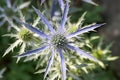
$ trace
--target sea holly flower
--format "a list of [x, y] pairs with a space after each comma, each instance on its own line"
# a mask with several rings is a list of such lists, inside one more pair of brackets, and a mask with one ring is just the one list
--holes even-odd
[[[44, 38], [44, 43], [42, 47], [36, 48], [38, 49], [28, 51], [22, 54], [15, 56], [18, 57], [22, 57], [29, 56], [35, 54], [36, 54], [45, 50], [48, 49], [51, 51], [51, 55], [48, 61], [48, 65], [47, 65], [45, 73], [44, 78], [45, 79], [50, 70], [51, 67], [53, 63], [54, 58], [57, 52], [61, 60], [61, 68], [62, 76], [62, 80], [66, 80], [66, 65], [64, 55], [66, 54], [62, 54], [68, 50], [72, 50], [78, 52], [76, 53], [82, 57], [87, 58], [96, 62], [99, 62], [99, 60], [98, 60], [89, 53], [85, 51], [80, 49], [77, 45], [74, 45], [74, 38], [82, 34], [93, 30], [105, 24], [96, 24], [89, 26], [79, 29], [77, 29], [77, 30], [73, 32], [68, 34], [67, 30], [65, 26], [67, 20], [67, 16], [69, 8], [69, 6], [68, 2], [66, 2], [62, 17], [61, 24], [59, 25], [55, 25], [57, 26], [56, 28], [58, 29], [54, 29], [54, 28], [51, 24], [41, 12], [37, 9], [33, 7], [35, 11], [40, 17], [42, 21], [48, 28], [50, 33], [48, 34], [46, 34], [42, 31], [37, 29], [29, 24], [20, 21], [20, 23], [24, 25], [27, 28], [33, 32], [39, 35]], [[61, 27], [58, 27], [59, 26]]]
[[[8, 36], [14, 38], [15, 38], [15, 42], [10, 45], [5, 52], [3, 56], [7, 55], [9, 53], [15, 49], [13, 48], [20, 46], [20, 51], [19, 49], [18, 53], [22, 53], [26, 51], [25, 50], [27, 46], [31, 46], [31, 48], [33, 48], [37, 45], [34, 45], [35, 43], [40, 42], [40, 39], [37, 38], [36, 35], [26, 28], [25, 27], [23, 24], [20, 28], [20, 25], [19, 27], [14, 24], [14, 25], [19, 28], [15, 29], [16, 32], [14, 33], [2, 35], [4, 36]], [[36, 26], [38, 24], [39, 18], [39, 17], [34, 21], [33, 26]], [[20, 13], [21, 18], [25, 23], [25, 20], [21, 12]], [[19, 58], [18, 58], [17, 62], [21, 59]], [[32, 46], [30, 45], [33, 44]]]
[[[58, 7], [57, 6], [59, 5], [62, 11], [63, 12], [65, 5], [64, 4], [64, 0], [52, 0], [52, 4], [51, 13], [50, 15], [51, 19], [55, 16], [56, 16], [56, 15], [59, 11], [58, 12]], [[97, 6], [99, 4], [97, 4], [91, 0], [81, 0], [83, 1]], [[42, 4], [46, 1], [44, 0], [42, 0], [41, 3]], [[65, 1], [69, 1], [71, 0], [67, 0]]]
[[[57, 3], [58, 2], [60, 6], [61, 10], [64, 10], [64, 1], [62, 0], [52, 0], [52, 3], [53, 5]], [[45, 1], [46, 0], [42, 0], [41, 3], [44, 3]], [[54, 5], [54, 7], [55, 7], [55, 6]]]
[[[62, 0], [52, 0], [52, 6], [50, 14], [51, 20], [52, 18], [52, 17], [56, 16], [56, 13], [58, 13], [58, 5], [59, 5], [63, 13], [64, 7], [64, 1]], [[42, 0], [41, 3], [42, 4], [46, 1], [44, 0]]]
[[18, 11], [26, 7], [30, 4], [30, 2], [26, 2], [18, 6], [15, 6], [18, 4], [16, 4], [18, 0], [15, 1], [13, 5], [11, 4], [11, 0], [5, 0], [7, 6], [1, 7], [0, 5], [0, 9], [1, 15], [0, 13], [0, 18], [2, 18], [2, 21], [0, 21], [0, 26], [1, 26], [6, 22], [8, 22], [10, 25], [11, 26], [14, 28], [16, 28], [13, 24], [13, 19], [14, 21], [17, 17], [17, 15], [16, 15]]

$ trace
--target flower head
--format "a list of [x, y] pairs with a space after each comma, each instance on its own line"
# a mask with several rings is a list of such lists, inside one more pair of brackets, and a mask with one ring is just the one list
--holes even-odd
[[[31, 48], [34, 48], [36, 46], [32, 43], [35, 43], [40, 42], [40, 39], [37, 38], [34, 34], [35, 33], [33, 33], [23, 25], [22, 26], [18, 26], [20, 27], [16, 26], [17, 25], [13, 24], [17, 27], [19, 27], [15, 30], [17, 32], [14, 33], [2, 35], [4, 36], [8, 36], [14, 38], [15, 38], [15, 42], [10, 45], [5, 52], [3, 56], [7, 55], [9, 53], [15, 49], [15, 47], [18, 47], [19, 45], [20, 49], [18, 52], [18, 53], [22, 53], [26, 51], [25, 50], [27, 46], [31, 46]], [[34, 21], [33, 25], [36, 26], [38, 24], [39, 18], [38, 18]], [[25, 22], [24, 18], [23, 17], [22, 12], [21, 14], [21, 19]], [[21, 59], [19, 58], [18, 58], [17, 62]], [[30, 45], [33, 44], [32, 46]]]
[[[51, 13], [50, 17], [53, 18], [51, 17], [55, 16], [56, 12], [57, 13], [58, 10], [57, 6], [58, 8], [58, 4], [63, 12], [64, 8], [64, 1], [62, 0], [52, 0], [52, 4]], [[45, 1], [46, 0], [42, 0], [41, 3], [44, 3]]]
[[7, 5], [8, 6], [2, 7], [0, 5], [0, 12], [3, 14], [0, 14], [0, 18], [2, 18], [2, 22], [1, 20], [0, 25], [1, 26], [7, 21], [11, 27], [12, 26], [14, 28], [15, 28], [17, 27], [13, 25], [13, 19], [16, 20], [17, 16], [18, 15], [16, 15], [18, 11], [26, 7], [30, 4], [30, 2], [26, 2], [16, 7], [16, 4], [17, 0], [16, 1], [16, 3], [15, 1], [13, 5], [11, 4], [11, 0], [5, 0], [5, 1]]
[[[53, 5], [57, 3], [58, 1], [59, 3], [59, 4], [62, 10], [64, 10], [64, 1], [62, 0], [52, 0]], [[45, 1], [46, 0], [42, 0], [41, 3], [44, 3]], [[55, 7], [55, 6], [54, 5], [54, 7]]]
[[[33, 7], [35, 11], [40, 17], [42, 21], [48, 28], [50, 33], [49, 34], [45, 34], [45, 33], [41, 31], [26, 23], [22, 22], [19, 23], [21, 23], [27, 28], [33, 32], [36, 33], [42, 37], [45, 38], [45, 42], [42, 47], [41, 47], [37, 49], [28, 51], [22, 54], [15, 56], [18, 57], [22, 57], [29, 56], [35, 54], [36, 54], [45, 50], [49, 48], [49, 51], [50, 49], [52, 53], [48, 62], [48, 65], [47, 65], [44, 77], [45, 79], [52, 65], [54, 59], [55, 53], [56, 52], [58, 52], [61, 60], [61, 68], [62, 76], [62, 80], [66, 80], [66, 65], [64, 57], [64, 54], [62, 54], [66, 51], [65, 50], [69, 49], [77, 52], [77, 54], [84, 57], [94, 61], [97, 62], [99, 62], [99, 60], [98, 60], [87, 52], [86, 52], [82, 50], [78, 47], [76, 45], [74, 46], [73, 47], [74, 43], [73, 41], [71, 44], [71, 40], [75, 40], [72, 38], [74, 38], [80, 35], [81, 34], [91, 31], [105, 24], [96, 24], [83, 28], [79, 29], [74, 32], [69, 34], [65, 26], [67, 20], [67, 16], [69, 8], [69, 6], [68, 2], [66, 2], [62, 17], [61, 23], [59, 29], [58, 26], [55, 30], [51, 24], [39, 10]], [[55, 25], [57, 26], [59, 25]]]

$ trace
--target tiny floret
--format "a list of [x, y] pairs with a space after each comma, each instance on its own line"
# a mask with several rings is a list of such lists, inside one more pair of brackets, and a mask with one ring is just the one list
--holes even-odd
[[67, 43], [67, 39], [66, 38], [64, 35], [65, 34], [56, 33], [58, 34], [54, 34], [51, 39], [51, 43], [55, 48], [62, 49], [66, 48]]
[[21, 39], [26, 42], [29, 41], [31, 41], [33, 37], [33, 34], [27, 29], [24, 28], [20, 30], [18, 34], [20, 39]]

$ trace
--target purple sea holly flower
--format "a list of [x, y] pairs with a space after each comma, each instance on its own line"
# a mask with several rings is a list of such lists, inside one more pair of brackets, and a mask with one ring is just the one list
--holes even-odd
[[[51, 13], [50, 17], [53, 18], [51, 17], [55, 16], [55, 13], [58, 12], [58, 5], [59, 5], [63, 13], [64, 9], [64, 1], [62, 0], [52, 0], [52, 5], [51, 12], [49, 13]], [[41, 3], [43, 4], [45, 1], [46, 0], [42, 0]]]
[[[64, 4], [64, 0], [52, 0], [52, 6], [50, 14], [50, 18], [52, 19], [52, 17], [57, 16], [56, 13], [58, 13], [58, 5], [59, 5], [63, 13], [65, 5]], [[97, 4], [91, 0], [81, 0], [83, 1], [97, 6], [99, 4]], [[42, 0], [41, 3], [43, 4], [45, 1], [46, 0]], [[68, 1], [70, 0], [65, 0]]]
[[[14, 24], [14, 26], [18, 27], [14, 32], [14, 33], [9, 34], [11, 33], [3, 35], [3, 36], [7, 37], [5, 36], [10, 37], [15, 39], [14, 43], [10, 44], [10, 45], [6, 50], [3, 56], [3, 57], [14, 50], [15, 48], [19, 46], [20, 48], [18, 52], [19, 53], [24, 53], [26, 48], [26, 47], [30, 46], [32, 49], [35, 48], [36, 45], [35, 44], [37, 41], [39, 44], [40, 40], [41, 39], [37, 38], [37, 36], [23, 25], [22, 26], [18, 26]], [[32, 25], [32, 26], [36, 26], [38, 23], [40, 18], [39, 17], [36, 19], [35, 20]], [[20, 18], [23, 19], [21, 20], [25, 22], [25, 19], [22, 13], [23, 12], [18, 13], [20, 14]], [[17, 63], [20, 59], [19, 57], [17, 60]], [[32, 47], [31, 45], [32, 43]]]
[[[58, 52], [59, 57], [60, 55], [61, 64], [62, 80], [66, 80], [66, 65], [64, 55], [63, 53], [67, 50], [69, 49], [77, 52], [77, 54], [83, 57], [87, 58], [96, 62], [99, 62], [99, 60], [98, 60], [90, 54], [89, 53], [82, 50], [78, 47], [74, 45], [75, 46], [71, 45], [75, 43], [71, 43], [71, 40], [80, 35], [81, 34], [91, 31], [105, 24], [96, 24], [83, 28], [79, 29], [74, 32], [69, 34], [66, 29], [65, 24], [67, 20], [67, 16], [69, 8], [69, 6], [68, 2], [66, 2], [62, 17], [61, 23], [59, 28], [55, 29], [53, 27], [43, 14], [37, 9], [33, 7], [35, 11], [40, 17], [42, 21], [48, 28], [50, 32], [49, 34], [45, 34], [45, 33], [26, 23], [22, 22], [19, 23], [21, 23], [27, 28], [33, 32], [36, 33], [45, 39], [43, 46], [37, 49], [28, 51], [22, 54], [15, 56], [18, 57], [24, 57], [29, 56], [34, 54], [38, 54], [38, 53], [43, 51], [47, 49], [51, 50], [52, 53], [49, 59], [48, 64], [46, 68], [45, 75], [44, 74], [44, 79], [45, 79], [50, 70], [51, 67], [53, 63], [54, 58], [56, 53], [54, 52]], [[56, 26], [58, 26], [57, 24]]]
[[5, 22], [9, 22], [8, 23], [10, 27], [8, 28], [12, 27], [16, 29], [18, 28], [15, 26], [14, 27], [13, 20], [14, 20], [18, 19], [17, 15], [16, 15], [18, 11], [19, 11], [28, 6], [29, 6], [30, 2], [31, 1], [25, 2], [22, 4], [18, 6], [17, 5], [17, 1], [19, 0], [17, 0], [12, 4], [11, 5], [11, 0], [5, 0], [6, 4], [6, 6], [1, 7], [0, 5], [0, 13], [1, 11], [0, 17], [1, 21], [0, 22], [0, 28]]
[[[64, 10], [64, 1], [62, 0], [52, 0], [52, 3], [53, 5], [57, 3], [58, 2], [60, 6], [61, 10]], [[45, 1], [46, 0], [42, 0], [41, 3], [44, 3]]]

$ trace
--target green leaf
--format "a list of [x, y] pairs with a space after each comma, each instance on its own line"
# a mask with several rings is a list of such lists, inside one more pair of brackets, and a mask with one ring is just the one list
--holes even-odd
[[113, 56], [115, 57], [107, 57], [108, 62], [109, 61], [113, 61], [118, 59], [120, 57], [117, 56]]
[[8, 48], [5, 52], [3, 56], [3, 57], [11, 51], [13, 51], [13, 49], [21, 43], [21, 40], [18, 40], [16, 41], [8, 47]]
[[29, 1], [27, 2], [22, 3], [19, 7], [18, 5], [18, 9], [22, 9], [30, 5], [31, 2]]
[[78, 30], [79, 27], [81, 27], [84, 20], [84, 18], [87, 12], [83, 13], [83, 14], [79, 19], [77, 23], [73, 23], [73, 24], [68, 21], [68, 25], [70, 26], [68, 30], [66, 31], [69, 33], [76, 32], [74, 31]]
[[6, 34], [2, 36], [5, 37], [7, 36], [10, 37], [16, 37], [14, 38], [19, 37], [15, 34], [14, 34], [10, 33], [12, 34]]
[[56, 72], [52, 72], [52, 74], [50, 74], [49, 80], [55, 80], [60, 74], [59, 75], [58, 71], [54, 71]]
[[103, 68], [105, 68], [105, 66], [103, 62], [99, 61], [98, 64]]
[[41, 69], [36, 72], [34, 73], [36, 74], [45, 72], [46, 69]]

